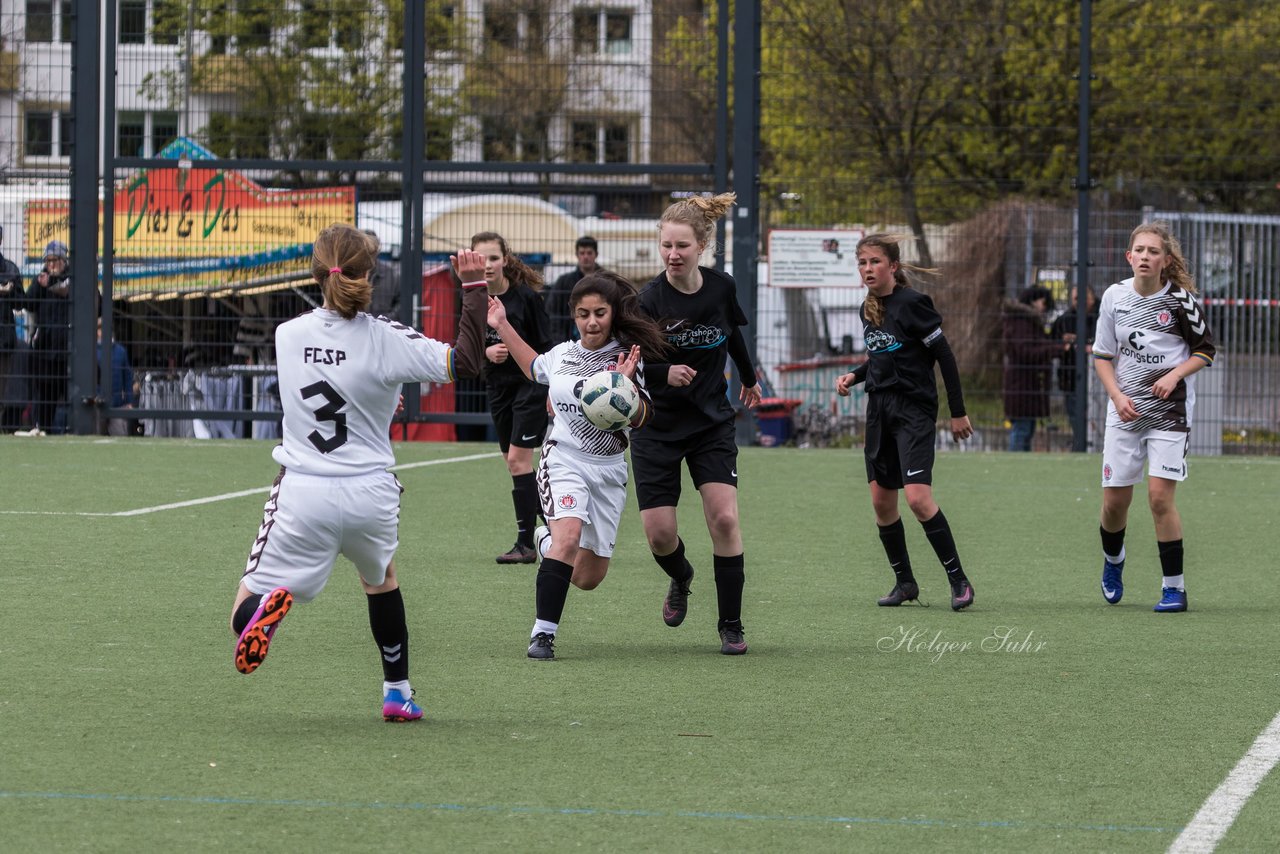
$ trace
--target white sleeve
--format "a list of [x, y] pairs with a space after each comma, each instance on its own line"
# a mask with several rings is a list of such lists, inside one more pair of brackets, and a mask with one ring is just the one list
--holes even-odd
[[550, 385], [551, 376], [571, 342], [564, 342], [556, 345], [546, 352], [535, 357], [530, 367], [530, 373], [533, 380], [544, 385]]
[[388, 381], [396, 383], [407, 383], [428, 381], [438, 383], [454, 382], [451, 346], [428, 337], [413, 329], [396, 322], [379, 319], [374, 321], [382, 347], [381, 366]]
[[1096, 327], [1095, 338], [1092, 346], [1094, 355], [1113, 357], [1117, 354], [1117, 348], [1114, 307], [1116, 290], [1114, 286], [1105, 291], [1099, 305], [1099, 313]]

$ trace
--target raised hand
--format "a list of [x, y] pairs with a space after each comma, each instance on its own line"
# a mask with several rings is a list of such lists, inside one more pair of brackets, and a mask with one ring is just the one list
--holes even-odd
[[634, 378], [640, 359], [640, 349], [638, 345], [632, 345], [629, 350], [621, 354], [617, 363], [617, 370], [621, 373], [629, 378]]
[[459, 279], [465, 284], [476, 284], [484, 282], [485, 258], [481, 253], [470, 250], [461, 250], [455, 255], [450, 255], [450, 263]]

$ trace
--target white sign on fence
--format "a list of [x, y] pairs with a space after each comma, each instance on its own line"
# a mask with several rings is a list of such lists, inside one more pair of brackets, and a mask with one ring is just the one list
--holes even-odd
[[853, 229], [801, 230], [797, 229], [772, 229], [768, 236], [769, 284], [774, 287], [803, 288], [822, 287], [863, 288], [858, 272], [854, 248], [864, 234], [863, 230]]

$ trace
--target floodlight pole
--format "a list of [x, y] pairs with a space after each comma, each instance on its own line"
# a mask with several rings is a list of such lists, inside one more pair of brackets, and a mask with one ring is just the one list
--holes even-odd
[[1078, 78], [1078, 169], [1075, 181], [1077, 192], [1077, 243], [1075, 267], [1076, 307], [1075, 387], [1071, 393], [1075, 395], [1076, 411], [1073, 425], [1073, 452], [1083, 452], [1087, 450], [1088, 399], [1087, 354], [1085, 346], [1088, 340], [1088, 297], [1090, 262], [1089, 255], [1090, 192], [1095, 184], [1090, 175], [1090, 141], [1091, 83], [1093, 79], [1091, 68], [1091, 0], [1080, 0], [1080, 64]]
[[[734, 33], [733, 188], [736, 194], [732, 242], [733, 274], [737, 287], [738, 301], [749, 322], [743, 331], [750, 357], [754, 360], [756, 349], [757, 270], [760, 221], [759, 216], [759, 162], [758, 158], [760, 101], [760, 0], [738, 0], [735, 10]], [[739, 445], [755, 442], [754, 420], [747, 412], [739, 412], [736, 435]], [[731, 398], [736, 404], [740, 379], [733, 365], [733, 381], [730, 386]]]
[[[96, 341], [98, 277], [100, 111], [101, 86], [100, 5], [96, 0], [80, 0], [72, 5], [74, 20], [70, 101], [72, 113], [72, 132], [70, 224], [71, 321], [75, 343]], [[80, 435], [92, 434], [96, 429], [95, 346], [73, 346], [68, 359], [70, 371], [66, 397], [68, 432]], [[41, 424], [40, 428], [49, 429], [54, 426]], [[115, 86], [113, 75], [109, 85]]]

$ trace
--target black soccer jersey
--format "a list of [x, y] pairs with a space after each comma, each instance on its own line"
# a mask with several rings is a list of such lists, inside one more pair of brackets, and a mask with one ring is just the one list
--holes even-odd
[[864, 326], [864, 338], [868, 352], [866, 387], [868, 393], [891, 392], [911, 398], [929, 407], [936, 412], [938, 401], [937, 386], [934, 371], [936, 356], [928, 345], [942, 335], [941, 325], [942, 319], [929, 296], [909, 287], [898, 287], [882, 300], [885, 315], [880, 325], [871, 325], [865, 317], [865, 303], [860, 312]]
[[[696, 293], [686, 294], [671, 286], [664, 271], [646, 285], [638, 296], [641, 306], [657, 323], [674, 351], [667, 358], [670, 364], [687, 364], [697, 372], [689, 386], [672, 387], [661, 377], [650, 374], [649, 392], [655, 404], [654, 420], [641, 429], [662, 438], [682, 438], [733, 419], [734, 413], [727, 396], [726, 365], [730, 339], [739, 327], [747, 325], [747, 319], [736, 298], [736, 284], [732, 278], [713, 269], [701, 267], [702, 285]], [[737, 364], [741, 376], [750, 378], [750, 384], [754, 384], [754, 368], [749, 364]], [[654, 365], [654, 371], [665, 372], [665, 365]]]
[[[520, 337], [538, 353], [545, 353], [551, 346], [550, 321], [541, 296], [529, 287], [510, 283], [506, 291], [498, 296], [504, 307], [509, 321]], [[496, 364], [485, 359], [483, 363], [483, 377], [489, 384], [509, 384], [529, 382], [514, 358], [508, 358], [504, 363]], [[503, 342], [495, 330], [486, 325], [484, 348]]]

